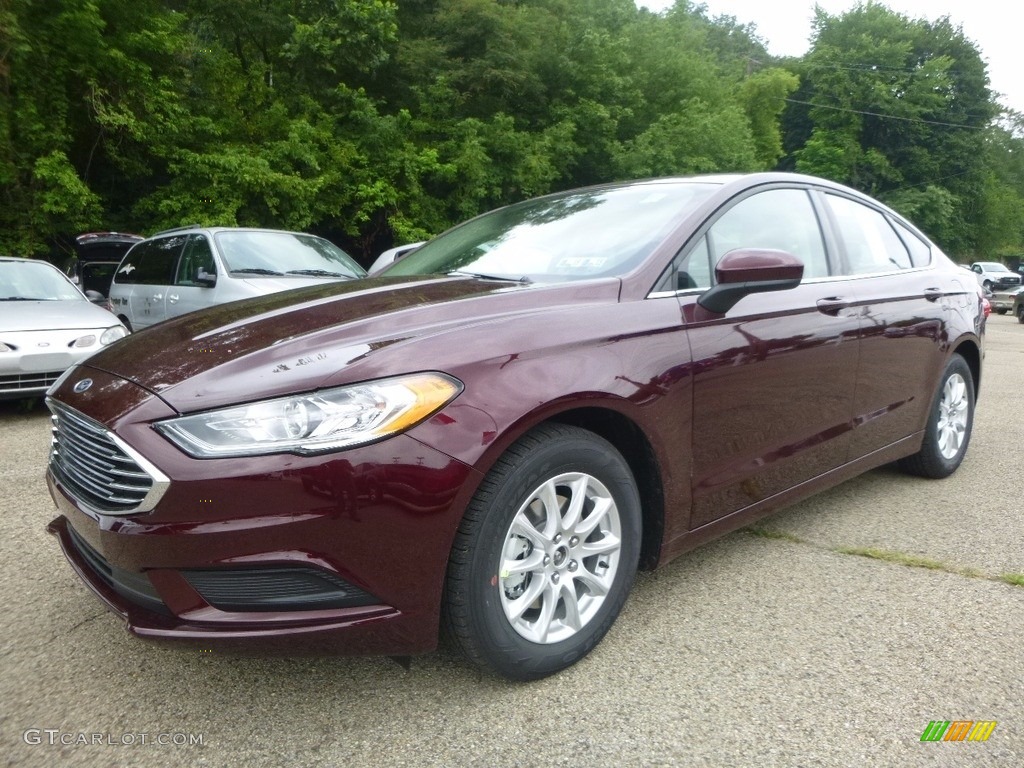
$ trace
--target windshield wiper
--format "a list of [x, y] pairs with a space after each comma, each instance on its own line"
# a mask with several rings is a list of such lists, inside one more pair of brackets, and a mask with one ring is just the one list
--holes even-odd
[[343, 277], [351, 279], [352, 276], [341, 273], [318, 269], [302, 269], [300, 270], [289, 270], [286, 274], [332, 277]]
[[452, 275], [473, 277], [479, 279], [521, 283], [522, 284], [529, 284], [533, 282], [525, 275], [517, 278], [505, 276], [457, 270], [446, 273], [450, 276]]
[[50, 301], [55, 299], [47, 298], [21, 297], [20, 296], [12, 296], [0, 298], [0, 301]]
[[282, 276], [284, 273], [268, 269], [260, 268], [248, 268], [244, 269], [239, 269], [229, 270], [233, 274], [250, 274], [276, 276]]

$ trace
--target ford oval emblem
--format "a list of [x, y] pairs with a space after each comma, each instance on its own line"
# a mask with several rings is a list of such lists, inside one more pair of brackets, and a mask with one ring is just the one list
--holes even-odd
[[73, 388], [73, 392], [78, 393], [82, 393], [89, 389], [93, 383], [93, 379], [87, 378], [76, 383]]

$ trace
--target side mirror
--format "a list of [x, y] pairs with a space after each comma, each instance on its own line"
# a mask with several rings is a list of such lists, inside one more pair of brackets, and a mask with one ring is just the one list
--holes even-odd
[[197, 270], [195, 282], [202, 287], [213, 287], [216, 285], [217, 279], [216, 273], [208, 273], [203, 267], [199, 267]]
[[87, 299], [94, 303], [102, 303], [106, 301], [106, 299], [103, 294], [95, 290], [85, 290], [84, 293]]
[[715, 269], [717, 284], [698, 297], [697, 302], [701, 307], [717, 314], [725, 314], [741, 299], [749, 294], [792, 289], [799, 285], [803, 276], [804, 264], [793, 255], [783, 251], [763, 249], [737, 249], [724, 255]]

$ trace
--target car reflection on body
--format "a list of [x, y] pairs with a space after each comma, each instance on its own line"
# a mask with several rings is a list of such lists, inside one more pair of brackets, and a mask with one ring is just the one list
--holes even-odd
[[0, 400], [39, 397], [67, 369], [104, 347], [126, 335], [127, 331], [111, 313], [93, 303], [55, 267], [43, 261], [8, 257], [0, 259]]
[[377, 277], [286, 292], [192, 314], [135, 335], [79, 366], [50, 390], [56, 437], [47, 478], [60, 515], [50, 526], [83, 580], [139, 635], [251, 647], [405, 654], [433, 649], [443, 628], [470, 660], [510, 678], [531, 679], [557, 672], [589, 653], [616, 619], [639, 567], [648, 569], [794, 501], [888, 462], [929, 478], [955, 472], [968, 448], [984, 352], [980, 287], [907, 221], [868, 197], [826, 181], [787, 173], [652, 180], [589, 188], [527, 201], [476, 218], [421, 246]]

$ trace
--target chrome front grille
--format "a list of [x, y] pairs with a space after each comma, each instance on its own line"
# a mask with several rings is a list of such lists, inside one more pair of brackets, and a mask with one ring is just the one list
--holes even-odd
[[65, 491], [88, 509], [109, 514], [132, 514], [151, 510], [169, 485], [168, 478], [111, 432], [82, 414], [49, 399], [47, 403], [52, 412], [52, 436], [49, 468], [54, 478]]

